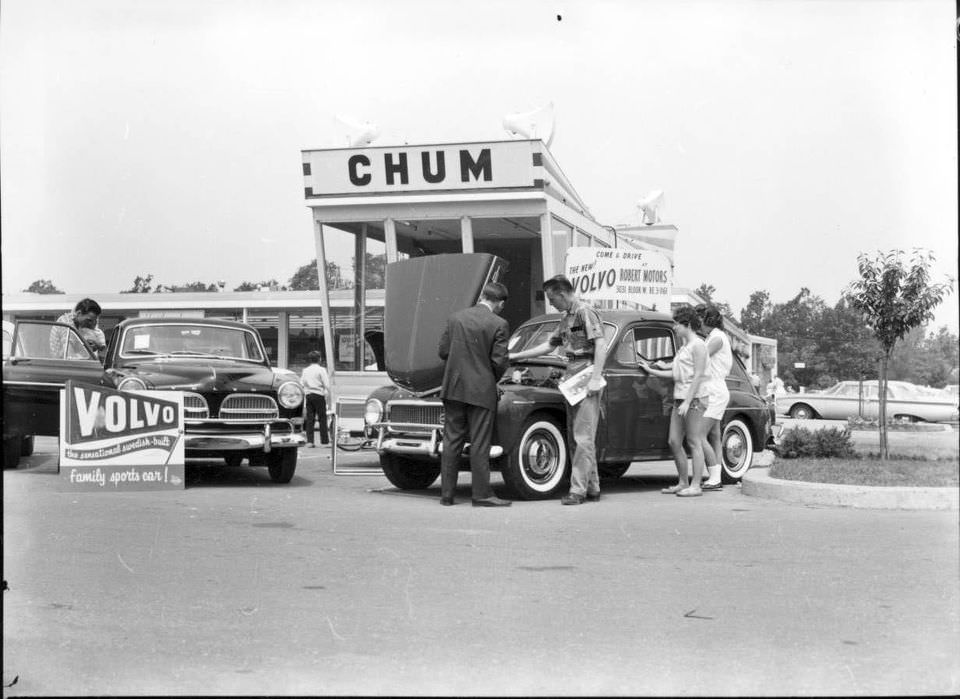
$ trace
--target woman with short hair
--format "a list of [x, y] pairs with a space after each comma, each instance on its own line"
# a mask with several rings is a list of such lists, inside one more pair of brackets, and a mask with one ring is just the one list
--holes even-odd
[[[681, 497], [702, 496], [701, 483], [704, 467], [705, 420], [703, 416], [706, 409], [707, 353], [705, 344], [697, 333], [701, 325], [700, 320], [694, 309], [689, 306], [682, 306], [673, 312], [674, 330], [683, 343], [669, 365], [658, 362], [652, 365], [645, 359], [640, 359], [640, 366], [651, 375], [674, 379], [674, 406], [671, 414], [669, 442], [677, 469], [678, 481], [676, 485], [662, 489], [663, 494], [675, 494]], [[684, 439], [689, 446], [693, 462], [693, 481], [688, 480], [688, 462], [684, 447]]]
[[696, 307], [697, 314], [701, 319], [703, 327], [707, 332], [705, 343], [708, 357], [707, 372], [707, 408], [703, 416], [706, 421], [704, 450], [708, 476], [707, 480], [701, 485], [704, 490], [718, 490], [722, 488], [721, 475], [721, 424], [730, 396], [726, 381], [732, 367], [732, 352], [729, 339], [723, 328], [723, 315], [714, 305], [701, 305]]

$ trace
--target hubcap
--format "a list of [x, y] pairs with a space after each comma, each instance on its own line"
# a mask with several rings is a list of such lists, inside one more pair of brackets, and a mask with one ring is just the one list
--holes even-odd
[[724, 442], [724, 455], [727, 462], [737, 468], [741, 465], [746, 450], [743, 436], [737, 431], [732, 431], [727, 436]]
[[524, 453], [524, 470], [530, 479], [536, 481], [546, 481], [555, 471], [558, 463], [556, 446], [549, 436], [538, 433], [531, 436]]

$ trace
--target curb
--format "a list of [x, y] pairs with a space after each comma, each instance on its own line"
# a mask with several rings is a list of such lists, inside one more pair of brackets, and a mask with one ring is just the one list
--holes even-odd
[[772, 478], [765, 470], [751, 470], [742, 477], [741, 491], [744, 495], [773, 499], [799, 504], [874, 509], [909, 510], [960, 510], [960, 489], [945, 487], [879, 487], [803, 482]]

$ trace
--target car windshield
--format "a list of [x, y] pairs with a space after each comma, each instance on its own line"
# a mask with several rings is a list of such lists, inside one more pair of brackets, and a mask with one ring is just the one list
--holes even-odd
[[891, 384], [888, 388], [888, 396], [916, 400], [925, 400], [942, 398], [942, 393], [932, 389], [908, 383]]
[[846, 393], [845, 389], [846, 385], [842, 383], [838, 383], [822, 391], [824, 395], [838, 395], [836, 394]]
[[[559, 321], [555, 319], [539, 323], [526, 325], [519, 328], [512, 334], [508, 341], [508, 350], [512, 353], [518, 352], [535, 347], [545, 342], [555, 329]], [[609, 344], [616, 334], [616, 327], [610, 323], [604, 323], [604, 336]], [[557, 347], [544, 357], [555, 357], [562, 356], [562, 347]]]
[[156, 325], [137, 325], [127, 329], [123, 337], [120, 354], [124, 358], [140, 356], [196, 356], [226, 358], [260, 362], [264, 361], [259, 342], [252, 331], [239, 328], [211, 325], [187, 324], [160, 324]]

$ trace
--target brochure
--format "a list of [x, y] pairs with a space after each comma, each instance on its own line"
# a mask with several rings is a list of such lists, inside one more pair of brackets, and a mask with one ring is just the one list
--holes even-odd
[[576, 405], [586, 397], [587, 393], [587, 387], [591, 379], [594, 369], [593, 364], [588, 364], [584, 368], [565, 378], [557, 386], [567, 401], [571, 405]]

